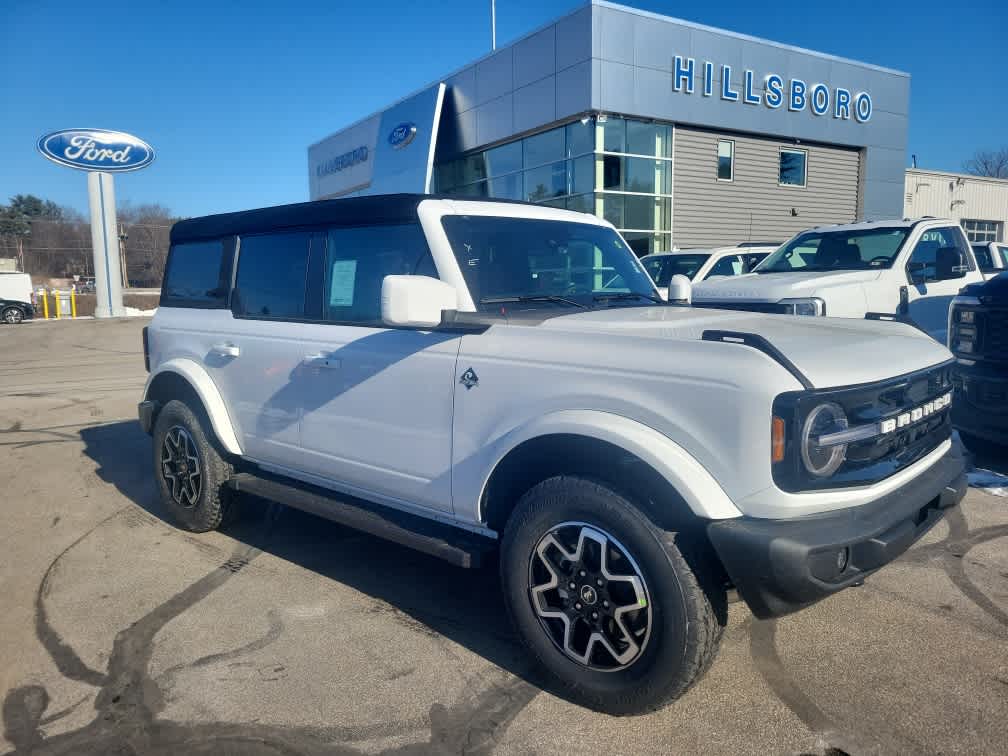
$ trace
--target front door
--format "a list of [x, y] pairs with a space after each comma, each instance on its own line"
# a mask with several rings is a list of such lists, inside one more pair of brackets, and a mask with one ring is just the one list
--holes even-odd
[[[956, 226], [950, 226], [925, 230], [911, 252], [907, 268], [908, 280], [908, 315], [919, 327], [941, 343], [946, 343], [948, 311], [952, 300], [963, 286], [983, 279], [976, 267], [969, 246], [960, 228]], [[961, 253], [964, 264], [956, 277], [940, 279], [938, 260], [941, 248], [954, 248]]]
[[439, 510], [451, 510], [451, 442], [455, 365], [461, 338], [454, 334], [385, 328], [381, 322], [380, 292], [384, 276], [395, 274], [437, 275], [423, 233], [417, 224], [334, 229], [329, 231], [322, 280], [322, 322], [304, 326], [299, 342], [303, 363], [292, 386], [302, 404], [301, 437], [302, 469], [352, 493], [369, 494]]

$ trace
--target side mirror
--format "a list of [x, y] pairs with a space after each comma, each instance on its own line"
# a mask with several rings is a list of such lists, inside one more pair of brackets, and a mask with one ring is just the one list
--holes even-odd
[[691, 280], [683, 274], [676, 274], [671, 277], [668, 288], [667, 300], [669, 304], [686, 305], [691, 305], [692, 289]]
[[956, 247], [941, 247], [936, 250], [936, 279], [941, 280], [947, 280], [964, 277], [968, 269], [966, 265], [964, 257], [961, 250]]
[[381, 313], [383, 322], [387, 325], [400, 327], [433, 328], [441, 323], [444, 310], [457, 310], [457, 294], [454, 287], [440, 280], [426, 276], [406, 275], [390, 275], [383, 278], [381, 294]]

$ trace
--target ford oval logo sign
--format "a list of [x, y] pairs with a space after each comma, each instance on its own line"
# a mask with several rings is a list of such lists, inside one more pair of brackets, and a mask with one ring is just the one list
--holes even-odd
[[415, 137], [417, 130], [415, 123], [405, 122], [394, 127], [388, 137], [389, 144], [395, 149], [402, 149], [411, 143]]
[[38, 149], [46, 158], [63, 165], [87, 171], [120, 172], [141, 169], [150, 164], [155, 157], [153, 148], [145, 142], [127, 133], [102, 129], [68, 129], [44, 135], [38, 142]]

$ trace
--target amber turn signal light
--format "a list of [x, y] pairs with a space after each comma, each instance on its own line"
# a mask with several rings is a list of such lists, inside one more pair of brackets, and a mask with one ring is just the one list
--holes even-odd
[[772, 463], [783, 462], [785, 454], [785, 424], [782, 418], [774, 416], [772, 419], [772, 435], [771, 433]]

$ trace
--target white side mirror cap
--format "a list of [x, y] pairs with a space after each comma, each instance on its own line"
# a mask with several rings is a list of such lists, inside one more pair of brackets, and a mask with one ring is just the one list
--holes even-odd
[[670, 304], [691, 305], [692, 287], [690, 279], [684, 275], [680, 274], [672, 275], [667, 291], [667, 300]]
[[381, 313], [383, 322], [390, 326], [426, 328], [434, 328], [441, 323], [443, 310], [455, 310], [457, 306], [457, 293], [453, 286], [432, 277], [411, 275], [390, 275], [383, 278], [381, 296]]

